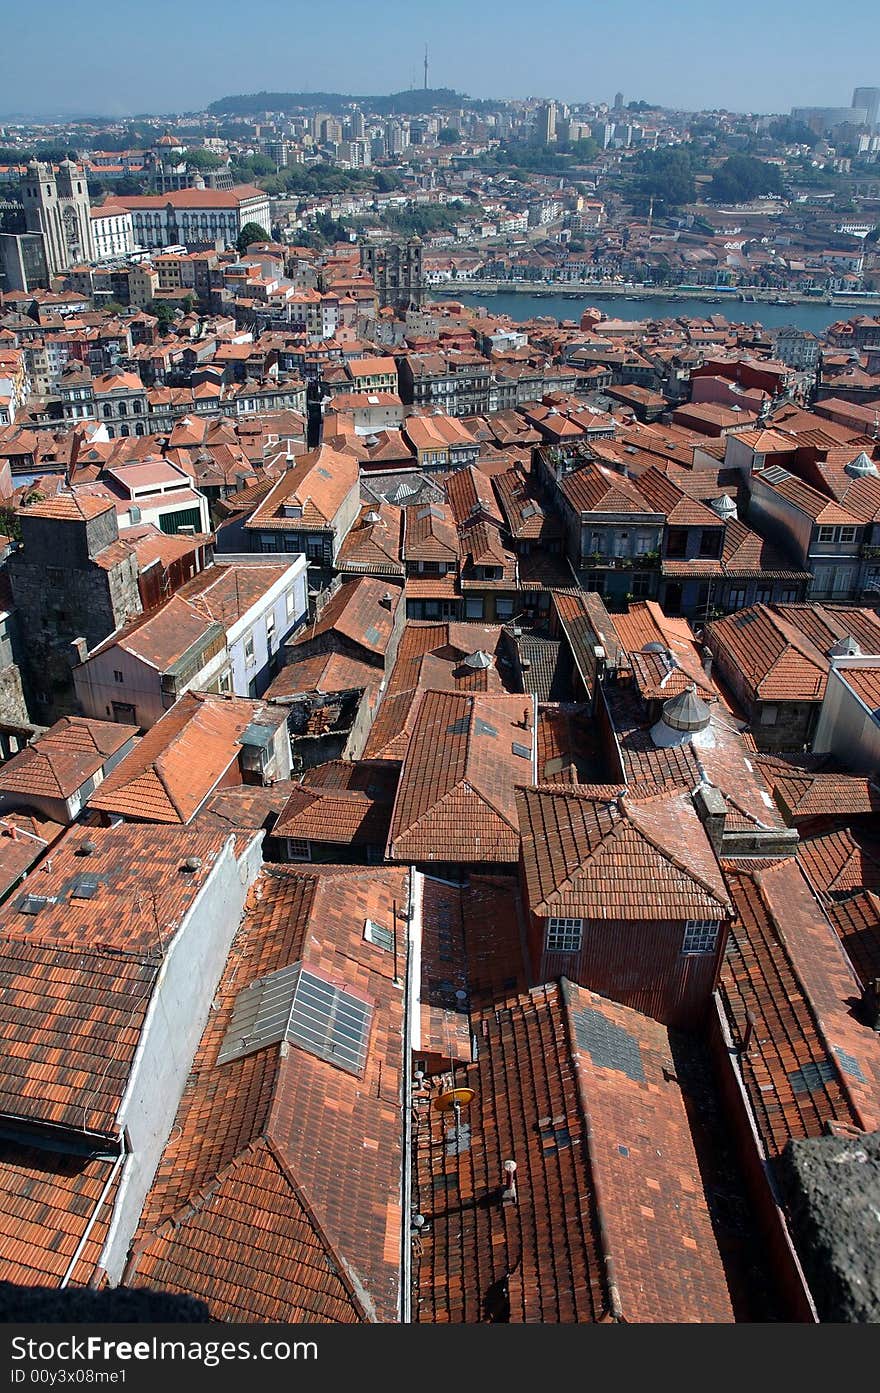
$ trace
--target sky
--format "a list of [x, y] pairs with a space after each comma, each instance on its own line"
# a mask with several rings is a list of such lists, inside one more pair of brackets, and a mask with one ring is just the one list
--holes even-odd
[[201, 109], [225, 95], [258, 91], [334, 91], [378, 95], [422, 84], [423, 44], [429, 44], [431, 86], [450, 87], [474, 97], [555, 97], [566, 102], [612, 100], [615, 93], [685, 110], [725, 108], [737, 111], [786, 112], [794, 105], [850, 105], [854, 86], [880, 86], [880, 3], [876, 0], [838, 0], [831, 23], [825, 0], [679, 0], [631, 0], [624, 6], [597, 0], [554, 0], [543, 7], [529, 0], [336, 0], [324, 5], [307, 0], [153, 0], [147, 5], [132, 1], [6, 0], [0, 117], [15, 115], [176, 113]]

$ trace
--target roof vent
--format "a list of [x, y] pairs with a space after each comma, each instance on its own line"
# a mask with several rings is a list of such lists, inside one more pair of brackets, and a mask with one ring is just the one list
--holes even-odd
[[724, 494], [719, 497], [711, 500], [709, 505], [714, 512], [724, 519], [728, 519], [736, 515], [736, 505], [733, 499], [727, 494]]
[[844, 472], [852, 477], [878, 476], [878, 468], [863, 450], [858, 456], [844, 466]]
[[486, 670], [492, 666], [492, 659], [490, 655], [482, 650], [478, 650], [465, 657], [462, 664], [474, 670]]
[[827, 656], [832, 660], [839, 657], [858, 656], [861, 654], [861, 650], [857, 642], [850, 636], [846, 636], [838, 641], [827, 650]]
[[371, 524], [376, 524], [381, 522], [381, 516], [375, 509], [371, 509], [365, 516], [365, 522]]
[[182, 869], [189, 873], [195, 873], [202, 867], [202, 859], [198, 856], [193, 855], [186, 858], [183, 863]]
[[82, 842], [75, 854], [82, 856], [91, 856], [98, 850], [97, 845], [94, 841], [87, 839]]

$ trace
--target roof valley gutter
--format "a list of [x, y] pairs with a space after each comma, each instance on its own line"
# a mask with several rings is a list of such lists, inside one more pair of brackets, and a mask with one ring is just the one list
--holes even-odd
[[401, 1289], [399, 1305], [401, 1324], [412, 1323], [412, 1228], [411, 1224], [412, 1188], [413, 1110], [412, 1087], [412, 1053], [419, 1049], [421, 1040], [420, 1001], [422, 910], [423, 877], [411, 866], [408, 909], [407, 958], [404, 994], [403, 1071], [403, 1120], [404, 1126], [401, 1189]]

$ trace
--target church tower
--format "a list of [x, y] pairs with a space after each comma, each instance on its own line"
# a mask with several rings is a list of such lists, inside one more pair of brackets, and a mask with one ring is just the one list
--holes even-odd
[[83, 260], [94, 258], [94, 252], [87, 181], [83, 172], [70, 160], [64, 160], [59, 169], [57, 179], [51, 166], [33, 160], [28, 166], [21, 189], [27, 232], [43, 234], [47, 265], [50, 277], [56, 276], [69, 266]]

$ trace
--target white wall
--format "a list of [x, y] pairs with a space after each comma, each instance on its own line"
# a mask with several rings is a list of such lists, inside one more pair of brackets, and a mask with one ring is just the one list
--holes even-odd
[[234, 854], [235, 837], [229, 837], [177, 931], [157, 978], [126, 1092], [121, 1103], [117, 1121], [126, 1134], [129, 1154], [125, 1162], [111, 1226], [101, 1260], [112, 1286], [119, 1282], [144, 1203], [173, 1124], [177, 1109], [235, 933], [240, 925], [247, 891], [260, 872], [262, 832], [257, 832], [237, 860]]
[[[829, 671], [825, 694], [813, 744], [815, 753], [833, 753], [844, 766], [855, 771], [873, 773], [880, 771], [880, 725], [866, 705], [855, 694], [845, 681], [847, 667], [864, 665], [865, 657], [838, 658]], [[880, 655], [873, 660], [880, 669]]]

